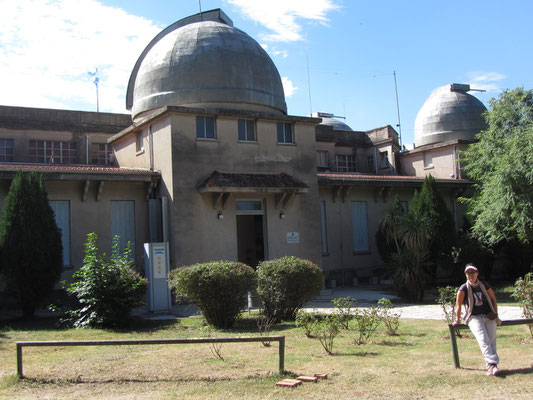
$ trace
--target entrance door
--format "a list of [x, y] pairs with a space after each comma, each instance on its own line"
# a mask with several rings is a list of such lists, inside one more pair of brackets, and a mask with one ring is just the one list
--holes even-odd
[[237, 233], [238, 261], [246, 264], [255, 269], [259, 262], [264, 260], [266, 256], [266, 241], [263, 204], [261, 200], [245, 200], [237, 202], [236, 213]]

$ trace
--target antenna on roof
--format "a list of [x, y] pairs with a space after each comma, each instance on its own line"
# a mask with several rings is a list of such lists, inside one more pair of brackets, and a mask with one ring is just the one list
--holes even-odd
[[399, 136], [399, 141], [400, 147], [402, 144], [401, 126], [400, 117], [399, 103], [398, 96], [397, 81], [396, 77], [396, 73], [397, 72], [393, 71], [394, 80], [395, 88], [396, 102], [397, 108], [398, 124], [397, 124]]
[[96, 70], [94, 73], [88, 72], [90, 76], [94, 77], [93, 83], [95, 84], [96, 88], [96, 96], [97, 112], [99, 112], [99, 83], [98, 68], [96, 68]]
[[203, 21], [202, 14], [201, 0], [198, 0], [199, 5], [200, 21]]
[[309, 65], [309, 60], [307, 55], [307, 69], [308, 87], [309, 101], [310, 111], [310, 115], [312, 115], [313, 111], [312, 109], [311, 94], [310, 80]]

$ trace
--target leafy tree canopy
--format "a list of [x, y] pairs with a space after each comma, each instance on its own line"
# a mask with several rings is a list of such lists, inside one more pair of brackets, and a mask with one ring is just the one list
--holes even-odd
[[489, 110], [484, 114], [489, 127], [477, 135], [478, 142], [469, 146], [462, 154], [466, 163], [465, 169], [469, 177], [477, 182], [475, 195], [469, 199], [461, 199], [469, 205], [469, 214], [474, 217], [472, 233], [486, 244], [493, 245], [504, 240], [516, 239], [523, 243], [531, 243], [533, 239], [533, 90], [516, 89], [506, 90], [496, 99], [491, 99]]

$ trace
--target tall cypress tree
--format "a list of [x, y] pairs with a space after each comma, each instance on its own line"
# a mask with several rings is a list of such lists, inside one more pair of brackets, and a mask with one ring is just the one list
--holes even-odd
[[430, 250], [433, 260], [437, 262], [448, 252], [455, 241], [455, 226], [452, 215], [447, 206], [438, 188], [434, 176], [428, 175], [425, 179], [422, 187], [419, 193], [413, 197], [409, 207], [409, 212], [418, 214], [425, 215], [429, 222], [431, 234], [430, 245]]
[[53, 211], [48, 202], [46, 189], [42, 177], [33, 172], [28, 174], [19, 171], [12, 182], [9, 192], [4, 202], [0, 227], [0, 271], [5, 278], [8, 289], [13, 292], [25, 316], [32, 316], [42, 300], [51, 293], [61, 274], [62, 260], [62, 254], [61, 233], [55, 222]]

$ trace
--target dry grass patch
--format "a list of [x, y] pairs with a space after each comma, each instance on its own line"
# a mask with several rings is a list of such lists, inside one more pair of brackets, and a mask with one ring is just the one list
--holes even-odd
[[[286, 355], [285, 364], [289, 376], [328, 373], [328, 379], [315, 383], [307, 383], [293, 389], [276, 387], [278, 359], [278, 344], [266, 348], [260, 343], [222, 344], [221, 351], [225, 361], [215, 357], [207, 344], [181, 345], [125, 346], [55, 348], [29, 348], [24, 350], [24, 374], [29, 378], [20, 381], [13, 376], [16, 368], [14, 342], [21, 340], [73, 340], [202, 337], [202, 320], [193, 318], [169, 323], [141, 323], [128, 332], [114, 332], [102, 330], [55, 330], [52, 325], [41, 324], [36, 330], [26, 325], [11, 324], [0, 331], [0, 398], [85, 399], [248, 399], [252, 398], [271, 399], [447, 399], [454, 398], [485, 399], [533, 399], [532, 341], [525, 326], [504, 327], [499, 330], [499, 346], [503, 372], [501, 379], [485, 376], [483, 361], [475, 339], [470, 337], [458, 340], [462, 370], [454, 370], [447, 327], [442, 321], [402, 320], [398, 336], [389, 337], [379, 330], [368, 344], [354, 345], [354, 332], [343, 331], [335, 340], [335, 356], [327, 355], [317, 339], [306, 338], [302, 330], [289, 323], [274, 327], [272, 334], [286, 335]], [[257, 336], [255, 321], [246, 316], [233, 330], [212, 333], [217, 336]]]

